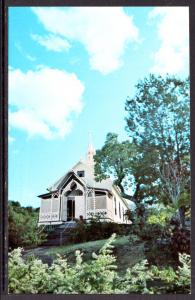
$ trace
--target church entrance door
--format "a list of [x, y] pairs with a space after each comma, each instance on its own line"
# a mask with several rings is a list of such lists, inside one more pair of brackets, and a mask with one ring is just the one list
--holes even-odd
[[74, 220], [75, 216], [75, 197], [68, 197], [67, 200], [67, 221], [69, 221]]

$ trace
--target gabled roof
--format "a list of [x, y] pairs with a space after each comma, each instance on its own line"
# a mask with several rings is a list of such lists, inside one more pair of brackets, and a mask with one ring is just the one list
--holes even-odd
[[[86, 162], [82, 160], [81, 160], [75, 164], [72, 169], [71, 169], [66, 173], [58, 180], [51, 186], [47, 189], [50, 192], [39, 196], [40, 197], [45, 197], [50, 195], [48, 194], [52, 194], [57, 191], [58, 191], [73, 177], [85, 187], [103, 190], [107, 191], [113, 194], [112, 190], [114, 189], [121, 198], [127, 207], [129, 207], [128, 201], [125, 199], [121, 197], [119, 189], [114, 185], [113, 181], [109, 178], [105, 179], [100, 182], [95, 181], [94, 172], [94, 166], [90, 165]], [[84, 177], [80, 177], [77, 175], [77, 171], [82, 171], [86, 172]]]
[[[50, 187], [49, 189], [48, 187], [48, 191], [52, 191], [60, 189], [64, 184], [66, 182], [70, 175], [74, 173], [78, 180], [80, 180], [83, 185], [90, 187], [104, 189], [110, 191], [111, 191], [113, 184], [112, 180], [109, 178], [105, 179], [100, 182], [95, 181], [95, 180], [92, 167], [88, 165], [87, 164], [87, 163], [83, 161], [79, 161], [78, 163], [74, 165], [74, 167], [70, 170]], [[82, 177], [77, 176], [77, 172], [78, 170], [82, 171], [83, 170], [85, 171], [85, 175], [86, 176]]]
[[71, 169], [57, 180], [55, 183], [48, 188], [47, 189], [48, 191], [52, 191], [58, 188], [59, 188], [61, 182], [65, 180], [67, 175], [71, 172], [72, 172], [75, 167], [81, 163], [82, 163], [81, 159], [80, 161], [76, 163], [72, 169]]

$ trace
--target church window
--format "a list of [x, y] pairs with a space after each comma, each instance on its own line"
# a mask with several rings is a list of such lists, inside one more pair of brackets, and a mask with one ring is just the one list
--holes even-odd
[[106, 192], [102, 191], [95, 191], [95, 196], [106, 196]]
[[80, 177], [84, 177], [85, 175], [84, 171], [77, 171], [77, 175]]
[[70, 186], [71, 191], [72, 190], [75, 190], [77, 188], [77, 184], [73, 181]]
[[81, 190], [77, 189], [75, 190], [68, 190], [65, 194], [65, 196], [82, 196], [83, 194], [83, 192]]
[[121, 219], [121, 210], [120, 201], [119, 204], [119, 216]]
[[116, 202], [116, 198], [114, 196], [114, 201], [115, 211], [115, 215], [117, 215], [117, 209]]

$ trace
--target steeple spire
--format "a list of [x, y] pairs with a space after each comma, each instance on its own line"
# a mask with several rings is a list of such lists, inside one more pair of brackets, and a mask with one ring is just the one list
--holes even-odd
[[93, 156], [96, 154], [95, 149], [93, 146], [92, 141], [92, 135], [90, 131], [89, 133], [89, 142], [87, 152], [87, 161], [88, 165], [94, 165], [94, 161]]

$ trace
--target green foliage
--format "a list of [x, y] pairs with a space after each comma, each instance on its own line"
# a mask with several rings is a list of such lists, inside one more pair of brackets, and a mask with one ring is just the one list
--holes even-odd
[[127, 141], [125, 141], [121, 143], [118, 141], [118, 135], [114, 133], [108, 133], [106, 137], [105, 145], [103, 146], [101, 150], [97, 150], [95, 157], [94, 157], [96, 162], [100, 164], [95, 165], [95, 174], [99, 180], [105, 179], [107, 174], [109, 176], [108, 172], [115, 176], [120, 177], [120, 176], [124, 177], [128, 174], [129, 170], [129, 162], [130, 164], [132, 154], [134, 150], [133, 146]]
[[190, 255], [184, 254], [179, 254], [179, 259], [181, 264], [182, 265], [178, 267], [177, 274], [178, 275], [177, 282], [177, 286], [183, 290], [184, 290], [184, 288], [187, 293], [190, 289], [191, 281], [191, 260]]
[[38, 218], [38, 214], [37, 210], [32, 208], [33, 207], [28, 207], [26, 208], [21, 206], [19, 202], [9, 201], [8, 206], [8, 213], [9, 243], [9, 247], [14, 248], [18, 247], [22, 247], [35, 246], [39, 244], [44, 240], [45, 240], [46, 236], [42, 231], [41, 227], [37, 227]]
[[130, 269], [127, 269], [127, 270], [124, 282], [124, 287], [126, 291], [126, 293], [132, 293], [145, 294], [149, 294], [151, 293], [147, 286], [147, 282], [150, 278], [150, 273], [148, 272], [147, 261], [148, 260], [144, 260], [139, 263], [135, 265]]
[[160, 76], [151, 75], [147, 78], [145, 78], [136, 85], [136, 93], [134, 97], [127, 99], [125, 108], [128, 114], [126, 119], [127, 123], [127, 130], [136, 144], [149, 143], [154, 146], [158, 146], [157, 148], [162, 157], [171, 158], [173, 154], [179, 151], [179, 154], [185, 155], [189, 153], [189, 133], [190, 135], [189, 126], [190, 125], [189, 118], [189, 79], [183, 80], [168, 76], [164, 78]]
[[120, 224], [112, 222], [102, 221], [100, 216], [96, 215], [91, 218], [89, 223], [81, 223], [79, 222], [76, 227], [72, 229], [71, 233], [70, 241], [74, 243], [78, 243], [82, 242], [98, 240], [109, 238], [113, 233], [120, 235], [128, 233], [128, 228], [124, 224]]
[[[180, 253], [190, 253], [190, 230], [185, 228], [181, 228], [181, 225], [178, 219], [178, 217], [176, 213], [177, 211], [177, 206], [167, 206], [169, 207], [162, 208], [158, 210], [153, 210], [153, 213], [148, 216], [147, 223], [141, 235], [143, 235], [145, 231], [150, 232], [153, 239], [160, 238], [165, 238], [170, 241], [170, 246], [172, 250], [175, 254]], [[155, 234], [154, 231], [155, 231], [155, 227], [159, 227], [159, 234]], [[146, 228], [150, 225], [150, 229], [146, 231]]]
[[[144, 199], [149, 197], [153, 195], [152, 204], [155, 199], [156, 187], [151, 185], [151, 181], [152, 182], [156, 180], [156, 173], [152, 167], [155, 162], [154, 154], [150, 154], [151, 152], [149, 148], [141, 149], [139, 145], [135, 145], [135, 144], [128, 141], [118, 142], [118, 135], [114, 133], [107, 133], [106, 140], [104, 146], [100, 149], [96, 151], [96, 155], [94, 156], [95, 162], [95, 172], [96, 180], [100, 181], [106, 178], [111, 175], [115, 177], [115, 183], [120, 189], [121, 195], [125, 198], [134, 201], [136, 205]], [[135, 185], [134, 193], [133, 195], [127, 194], [127, 189]]]
[[176, 208], [173, 206], [169, 206], [159, 209], [157, 209], [153, 210], [153, 214], [152, 212], [148, 217], [147, 222], [149, 224], [159, 224], [163, 226], [165, 226], [169, 223], [171, 219], [174, 215], [176, 212], [177, 208]]
[[136, 244], [138, 242], [139, 244], [140, 240], [141, 239], [137, 236], [139, 235], [134, 234], [130, 234], [129, 236], [129, 240], [130, 244]]
[[175, 270], [171, 267], [164, 268], [160, 269], [155, 266], [152, 266], [151, 270], [151, 274], [154, 282], [156, 280], [160, 281], [161, 285], [152, 287], [151, 290], [155, 293], [175, 293], [177, 290], [177, 293], [181, 294], [182, 293], [190, 293], [191, 277], [191, 260], [189, 255], [185, 254], [179, 254], [179, 261], [181, 265]]
[[[189, 79], [181, 80], [175, 77], [166, 76], [165, 78], [159, 76], [151, 75], [147, 78], [145, 78], [137, 84], [135, 96], [126, 100], [125, 109], [127, 113], [126, 120], [127, 124], [126, 129], [130, 137], [129, 141], [119, 142], [117, 134], [113, 133], [108, 133], [103, 147], [97, 151], [95, 158], [95, 171], [96, 179], [101, 180], [110, 175], [114, 176], [116, 185], [120, 188], [122, 196], [133, 201], [137, 207], [138, 217], [140, 207], [137, 206], [160, 202], [166, 204], [174, 204], [178, 203], [181, 224], [184, 225], [185, 219], [184, 211], [190, 203], [190, 163], [189, 150], [190, 146], [189, 95]], [[134, 191], [134, 195], [129, 195], [127, 191], [129, 187]]]
[[136, 233], [141, 239], [146, 241], [151, 240], [156, 240], [156, 239], [161, 237], [163, 233], [163, 226], [159, 224], [148, 224], [146, 223], [143, 228], [140, 229], [140, 227], [138, 228]]
[[9, 253], [8, 269], [9, 283], [9, 293], [24, 293], [28, 294], [32, 293], [81, 294], [123, 294], [136, 293], [140, 294], [169, 293], [190, 293], [190, 256], [186, 255], [180, 255], [180, 266], [175, 270], [170, 267], [160, 269], [155, 266], [150, 267], [145, 260], [127, 269], [124, 276], [119, 276], [116, 265], [116, 259], [112, 252], [115, 239], [114, 233], [100, 250], [98, 254], [92, 252], [92, 259], [88, 262], [83, 262], [82, 253], [78, 249], [75, 253], [76, 259], [74, 265], [70, 266], [65, 258], [60, 256], [49, 266], [34, 257], [30, 257], [25, 261], [22, 257], [22, 249], [18, 248]]
[[[126, 120], [127, 124], [126, 128], [131, 138], [142, 154], [147, 152], [149, 156], [153, 158], [152, 170], [147, 174], [143, 168], [143, 175], [151, 176], [155, 171], [161, 170], [163, 165], [169, 165], [174, 162], [179, 173], [180, 181], [183, 182], [185, 176], [189, 177], [190, 162], [189, 159], [190, 137], [190, 116], [189, 93], [189, 79], [185, 80], [181, 80], [175, 77], [166, 76], [165, 78], [158, 76], [151, 75], [139, 82], [136, 87], [136, 95], [132, 98], [127, 98], [125, 107], [127, 114]], [[163, 202], [168, 203], [173, 202], [174, 195], [170, 190], [170, 180], [166, 180], [161, 178], [156, 186], [157, 192]], [[176, 190], [175, 187], [179, 182], [172, 177], [172, 189]], [[185, 169], [189, 171], [184, 173], [180, 172]]]
[[124, 195], [124, 197], [131, 199], [130, 195], [125, 194], [125, 187], [129, 185], [130, 178], [131, 172], [131, 166], [135, 152], [135, 146], [128, 141], [120, 142], [118, 140], [118, 135], [114, 133], [108, 133], [106, 137], [105, 145], [101, 149], [96, 151], [96, 155], [94, 157], [95, 163], [96, 161], [95, 168], [95, 172], [96, 180], [99, 181], [105, 179], [111, 175], [115, 177], [115, 184], [119, 187], [121, 191]]
[[181, 195], [178, 201], [178, 204], [177, 202], [178, 207], [183, 207], [181, 206], [189, 207], [191, 202], [190, 196], [190, 192], [188, 191], [184, 191]]
[[172, 233], [171, 238], [171, 243], [172, 247], [175, 252], [186, 253], [190, 254], [190, 231], [186, 229], [180, 228], [175, 228]]
[[22, 248], [17, 248], [12, 251], [9, 255], [8, 268], [9, 289], [9, 293], [27, 293], [25, 294], [32, 293], [47, 293], [48, 289], [49, 274], [47, 272], [48, 268], [48, 264], [43, 264], [41, 260], [36, 259], [33, 257], [28, 258], [25, 262], [21, 255], [22, 253]]

